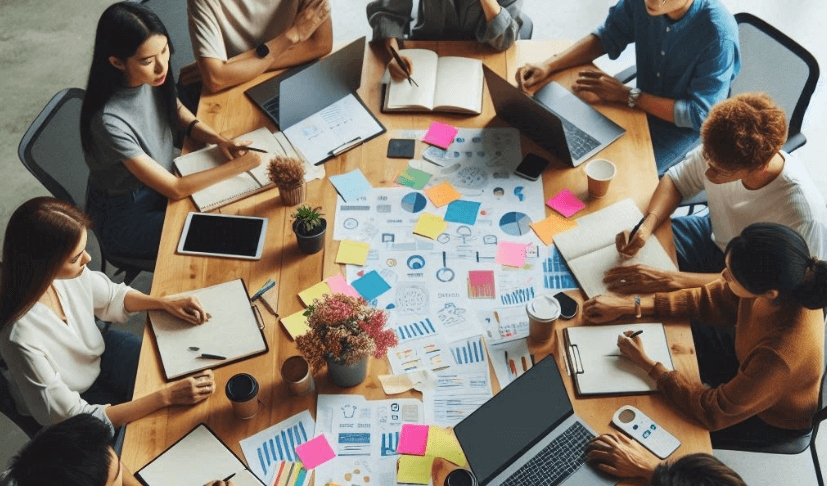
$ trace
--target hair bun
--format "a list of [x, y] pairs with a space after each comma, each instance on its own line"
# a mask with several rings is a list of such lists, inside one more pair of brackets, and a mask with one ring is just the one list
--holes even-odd
[[818, 257], [814, 257], [808, 267], [807, 274], [804, 281], [798, 289], [799, 299], [802, 305], [809, 309], [817, 309], [827, 307], [827, 262], [818, 260]]

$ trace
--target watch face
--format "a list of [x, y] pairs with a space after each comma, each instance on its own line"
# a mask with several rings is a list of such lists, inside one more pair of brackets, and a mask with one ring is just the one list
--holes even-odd
[[270, 50], [269, 49], [265, 44], [259, 44], [256, 48], [255, 50], [256, 54], [259, 58], [263, 58], [269, 55]]

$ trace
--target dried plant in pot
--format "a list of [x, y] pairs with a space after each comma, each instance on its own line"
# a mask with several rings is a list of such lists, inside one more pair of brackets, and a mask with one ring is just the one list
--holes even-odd
[[306, 204], [297, 208], [291, 216], [294, 220], [292, 226], [294, 232], [296, 236], [299, 249], [306, 254], [312, 254], [318, 252], [324, 247], [325, 239], [326, 221], [320, 212], [320, 207], [312, 208]]
[[303, 163], [300, 159], [278, 155], [273, 157], [268, 165], [268, 175], [270, 179], [279, 189], [282, 201], [287, 206], [294, 206], [303, 203], [306, 197], [305, 169]]

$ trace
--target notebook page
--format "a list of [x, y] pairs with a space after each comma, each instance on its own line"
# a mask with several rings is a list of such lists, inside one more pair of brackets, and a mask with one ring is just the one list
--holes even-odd
[[475, 113], [480, 113], [482, 106], [483, 75], [482, 62], [476, 59], [461, 57], [454, 57], [449, 56], [439, 58], [435, 92], [433, 104], [435, 108], [448, 107], [455, 107]]
[[568, 262], [583, 255], [587, 254], [608, 246], [615, 248], [615, 238], [618, 233], [627, 229], [631, 230], [640, 220], [643, 215], [631, 199], [625, 199], [606, 208], [576, 219], [578, 226], [570, 230], [554, 235], [554, 241], [560, 251]]
[[433, 51], [424, 49], [402, 49], [399, 54], [409, 57], [414, 67], [411, 76], [418, 86], [409, 83], [407, 78], [396, 82], [392, 78], [389, 82], [387, 108], [392, 109], [411, 107], [420, 107], [429, 110], [433, 109], [437, 76], [438, 55]]

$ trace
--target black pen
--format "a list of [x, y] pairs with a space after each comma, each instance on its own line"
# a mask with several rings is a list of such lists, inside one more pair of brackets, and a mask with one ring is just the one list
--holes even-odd
[[642, 334], [643, 332], [643, 330], [638, 330], [632, 333], [632, 334], [627, 337], [630, 339], [631, 339], [637, 336]]
[[398, 53], [392, 46], [388, 46], [388, 48], [394, 58], [407, 77], [408, 83], [414, 85], [418, 88], [418, 84], [414, 81], [409, 72], [405, 64], [402, 60]]
[[223, 482], [227, 482], [228, 481], [236, 475], [236, 473], [232, 473], [234, 474], [231, 474], [222, 480]]
[[203, 353], [198, 357], [204, 359], [227, 360], [225, 359], [228, 359], [224, 356], [213, 354], [206, 353]]
[[644, 216], [639, 222], [632, 230], [629, 236], [628, 241], [629, 242], [631, 242], [635, 234], [639, 229], [644, 222], [646, 218], [646, 216]]
[[268, 151], [263, 149], [258, 148], [249, 146], [242, 147], [243, 150], [248, 150], [257, 152], [262, 153], [268, 153]]

